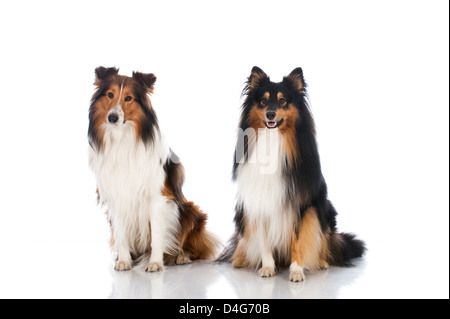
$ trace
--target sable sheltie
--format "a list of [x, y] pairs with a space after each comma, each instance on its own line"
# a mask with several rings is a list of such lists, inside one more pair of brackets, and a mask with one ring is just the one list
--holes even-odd
[[301, 68], [295, 69], [279, 83], [271, 82], [269, 77], [259, 67], [254, 67], [243, 91], [246, 98], [243, 104], [233, 170], [233, 178], [237, 183], [238, 190], [235, 217], [235, 232], [228, 246], [217, 261], [231, 261], [234, 267], [247, 267], [258, 268], [261, 277], [274, 277], [276, 267], [286, 267], [290, 265], [290, 281], [304, 281], [304, 269], [312, 270], [325, 269], [330, 265], [349, 266], [351, 258], [362, 257], [366, 246], [351, 233], [338, 233], [336, 229], [336, 211], [327, 197], [327, 187], [322, 173], [315, 135], [315, 125], [306, 100], [306, 86]]
[[89, 161], [96, 178], [99, 202], [107, 207], [107, 214], [111, 229], [111, 245], [117, 254], [116, 270], [130, 270], [134, 261], [139, 260], [139, 264], [144, 266], [146, 271], [160, 271], [164, 269], [163, 264], [184, 264], [196, 259], [209, 259], [214, 257], [218, 243], [217, 239], [205, 230], [207, 216], [193, 203], [186, 200], [182, 192], [184, 177], [184, 170], [177, 157], [167, 145], [159, 129], [157, 118], [149, 97], [153, 90], [156, 77], [152, 74], [133, 72], [132, 77], [118, 75], [118, 69], [99, 67], [95, 70], [95, 82], [96, 90], [92, 97], [89, 113]]

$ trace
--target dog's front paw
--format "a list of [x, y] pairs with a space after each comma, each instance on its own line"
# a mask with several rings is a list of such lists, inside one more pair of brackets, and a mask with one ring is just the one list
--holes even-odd
[[258, 272], [261, 277], [271, 277], [275, 276], [275, 269], [273, 267], [267, 266], [266, 267], [262, 267]]
[[289, 277], [290, 281], [295, 282], [300, 282], [304, 281], [305, 277], [303, 271], [291, 271]]
[[150, 262], [148, 266], [146, 267], [146, 271], [149, 272], [157, 272], [165, 270], [162, 264], [163, 263], [155, 262]]
[[300, 266], [296, 263], [298, 262], [295, 262], [291, 264], [290, 269], [290, 278], [289, 276], [290, 281], [295, 282], [300, 282], [304, 281], [305, 277], [303, 267]]
[[118, 271], [125, 271], [133, 269], [130, 263], [125, 261], [120, 261], [120, 260], [116, 262], [114, 269]]
[[193, 262], [191, 260], [187, 255], [181, 254], [177, 256], [176, 260], [176, 264], [179, 265], [189, 264]]

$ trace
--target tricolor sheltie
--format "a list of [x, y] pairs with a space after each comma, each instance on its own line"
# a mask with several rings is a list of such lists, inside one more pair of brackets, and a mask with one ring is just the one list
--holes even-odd
[[301, 68], [295, 69], [279, 83], [271, 82], [268, 76], [258, 67], [254, 67], [243, 92], [246, 98], [243, 104], [233, 170], [233, 177], [237, 184], [238, 189], [235, 219], [236, 230], [229, 244], [217, 261], [231, 261], [234, 267], [247, 267], [258, 268], [261, 277], [274, 277], [276, 267], [286, 267], [290, 265], [290, 281], [304, 281], [304, 269], [312, 270], [325, 269], [330, 265], [349, 266], [352, 258], [363, 256], [365, 245], [352, 234], [336, 232], [336, 211], [327, 197], [327, 187], [322, 173], [315, 135], [315, 125], [306, 100], [306, 86]]
[[184, 177], [184, 170], [177, 157], [168, 146], [161, 134], [155, 112], [148, 96], [152, 93], [156, 77], [152, 74], [133, 72], [132, 78], [118, 74], [119, 69], [99, 67], [95, 70], [95, 82], [96, 90], [92, 98], [89, 113], [89, 161], [97, 182], [99, 202], [106, 206], [108, 219], [111, 226], [111, 244], [117, 255], [115, 270], [131, 270], [133, 262], [139, 259], [139, 264], [143, 264], [146, 271], [163, 271], [163, 264], [184, 264], [196, 259], [209, 259], [214, 257], [218, 242], [205, 228], [207, 216], [196, 205], [186, 200], [182, 192]]

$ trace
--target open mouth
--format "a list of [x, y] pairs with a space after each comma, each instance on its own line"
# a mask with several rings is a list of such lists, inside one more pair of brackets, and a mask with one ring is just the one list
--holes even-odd
[[284, 119], [281, 119], [281, 120], [277, 122], [273, 121], [266, 121], [265, 124], [268, 129], [273, 129], [278, 127], [283, 123]]

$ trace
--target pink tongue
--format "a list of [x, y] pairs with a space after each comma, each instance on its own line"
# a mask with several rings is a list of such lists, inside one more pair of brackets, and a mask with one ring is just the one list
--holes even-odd
[[269, 122], [267, 123], [269, 127], [274, 127], [276, 124], [276, 122]]

